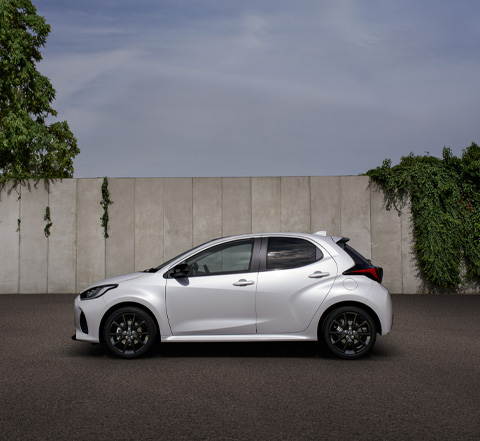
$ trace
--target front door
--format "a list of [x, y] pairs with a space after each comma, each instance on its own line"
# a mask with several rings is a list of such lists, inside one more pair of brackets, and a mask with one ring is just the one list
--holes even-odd
[[212, 247], [202, 251], [186, 260], [189, 270], [187, 277], [167, 279], [166, 290], [166, 296], [167, 314], [173, 335], [221, 335], [254, 334], [256, 330], [255, 299], [257, 284], [257, 274], [256, 269], [252, 268], [252, 259], [255, 239], [247, 239], [234, 241]]

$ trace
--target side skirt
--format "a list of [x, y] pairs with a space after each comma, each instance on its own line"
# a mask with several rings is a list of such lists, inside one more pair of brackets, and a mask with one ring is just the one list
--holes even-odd
[[249, 335], [202, 335], [180, 336], [161, 336], [162, 343], [167, 342], [210, 342], [260, 342], [283, 341], [317, 341], [316, 337], [299, 334], [253, 334]]

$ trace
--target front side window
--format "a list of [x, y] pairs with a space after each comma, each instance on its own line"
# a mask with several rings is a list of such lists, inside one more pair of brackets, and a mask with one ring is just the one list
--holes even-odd
[[191, 257], [185, 261], [189, 268], [189, 276], [215, 275], [222, 274], [248, 272], [250, 270], [254, 240], [248, 239], [220, 245], [205, 250]]
[[291, 238], [277, 238], [273, 237], [268, 239], [268, 244], [266, 262], [266, 270], [274, 270], [295, 268], [307, 265], [321, 259], [323, 256], [320, 250], [312, 243], [303, 239]]

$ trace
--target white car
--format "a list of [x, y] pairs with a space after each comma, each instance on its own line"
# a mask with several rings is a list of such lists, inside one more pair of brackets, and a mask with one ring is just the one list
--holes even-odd
[[104, 342], [112, 353], [123, 358], [136, 358], [146, 353], [155, 342], [247, 342], [270, 341], [322, 341], [337, 356], [347, 359], [359, 358], [371, 352], [376, 340], [376, 334], [385, 335], [391, 331], [393, 316], [390, 294], [381, 284], [383, 270], [373, 265], [347, 244], [348, 238], [327, 236], [323, 231], [313, 234], [291, 233], [238, 235], [214, 240], [187, 251], [155, 268], [105, 280], [93, 285], [77, 296], [74, 309], [76, 333], [72, 339], [92, 343]]

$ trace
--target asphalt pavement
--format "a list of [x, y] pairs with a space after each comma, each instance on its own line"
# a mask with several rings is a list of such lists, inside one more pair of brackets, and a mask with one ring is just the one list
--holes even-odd
[[147, 357], [137, 360], [120, 360], [109, 354], [105, 347], [73, 341], [73, 295], [0, 295], [0, 440], [97, 440], [337, 440], [480, 440], [480, 296], [456, 295], [393, 295], [395, 317], [393, 330], [389, 335], [377, 338], [376, 347], [368, 357], [353, 361], [340, 360], [318, 350], [316, 343], [162, 344]]

